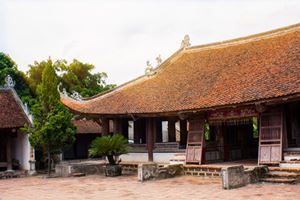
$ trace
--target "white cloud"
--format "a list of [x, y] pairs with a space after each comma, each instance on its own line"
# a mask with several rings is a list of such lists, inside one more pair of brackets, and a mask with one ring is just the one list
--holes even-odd
[[106, 71], [109, 76], [109, 82], [119, 84], [143, 74], [146, 60], [154, 62], [156, 55], [161, 54], [164, 60], [178, 49], [182, 38], [186, 33], [190, 34], [192, 44], [196, 45], [248, 35], [300, 22], [300, 1], [294, 1], [191, 1], [140, 1], [96, 1], [46, 0], [42, 1], [34, 0], [6, 0], [0, 2], [0, 50], [10, 54], [22, 70], [28, 70], [27, 65], [37, 60], [47, 59], [50, 55], [53, 59], [62, 58], [69, 60], [74, 58], [94, 64], [97, 71]]

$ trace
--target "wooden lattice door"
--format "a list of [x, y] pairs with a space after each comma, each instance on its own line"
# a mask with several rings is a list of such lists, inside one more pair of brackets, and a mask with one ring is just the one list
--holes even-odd
[[278, 164], [282, 159], [282, 138], [283, 132], [283, 115], [280, 111], [275, 113], [265, 113], [261, 114], [260, 118], [259, 151], [259, 156], [258, 163], [261, 164]]
[[186, 156], [186, 163], [194, 163], [201, 164], [202, 162], [203, 141], [204, 129], [204, 121], [199, 119], [194, 119], [196, 120], [190, 120], [189, 123], [189, 128], [187, 141]]

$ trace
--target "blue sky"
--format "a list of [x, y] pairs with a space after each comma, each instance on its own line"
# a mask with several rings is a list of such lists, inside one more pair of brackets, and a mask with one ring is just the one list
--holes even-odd
[[262, 1], [206, 0], [201, 1], [189, 0], [163, 0], [159, 1], [127, 0], [117, 1], [73, 0], [0, 0], [0, 50], [8, 54], [17, 62], [20, 69], [24, 71], [28, 70], [28, 65], [35, 61], [46, 59], [50, 56], [54, 59], [65, 59], [69, 61], [74, 58], [96, 65], [96, 71], [106, 71], [109, 77], [108, 82], [120, 84], [143, 74], [148, 59], [155, 66], [155, 58], [159, 53], [164, 60], [179, 48], [184, 35], [189, 33], [192, 45], [204, 44], [244, 36], [293, 24], [300, 22], [300, 1], [275, 1]]

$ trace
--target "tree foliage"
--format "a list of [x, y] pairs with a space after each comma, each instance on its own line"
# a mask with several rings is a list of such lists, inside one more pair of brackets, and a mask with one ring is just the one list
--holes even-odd
[[47, 153], [48, 157], [48, 172], [50, 176], [51, 165], [50, 161], [53, 154], [61, 153], [62, 152], [69, 147], [70, 147], [75, 140], [75, 127], [72, 122], [72, 115], [66, 107], [61, 104], [59, 94], [57, 90], [57, 76], [54, 69], [52, 62], [48, 60], [43, 71], [41, 83], [37, 87], [38, 102], [33, 106], [32, 111], [34, 118], [34, 127], [26, 127], [24, 130], [29, 133], [29, 138], [31, 145], [37, 149], [42, 149]]
[[95, 68], [93, 64], [83, 63], [75, 59], [69, 64], [64, 60], [58, 60], [54, 62], [50, 59], [46, 61], [36, 62], [28, 67], [30, 68], [27, 74], [29, 84], [33, 91], [36, 91], [37, 85], [41, 83], [41, 74], [48, 62], [51, 62], [55, 70], [59, 74], [58, 78], [60, 83], [62, 81], [63, 86], [69, 94], [75, 91], [79, 92], [83, 97], [88, 97], [110, 89], [116, 85], [107, 84], [106, 81], [107, 75], [105, 72], [93, 73], [92, 72]]
[[95, 156], [106, 156], [109, 162], [109, 164], [114, 165], [118, 163], [117, 158], [120, 155], [128, 153], [128, 143], [127, 139], [123, 136], [119, 134], [115, 134], [115, 135], [110, 136], [105, 136], [99, 137], [92, 141], [91, 147], [89, 150], [89, 155], [94, 157]]
[[15, 89], [17, 93], [20, 97], [23, 102], [29, 104], [27, 105], [32, 106], [36, 102], [34, 98], [35, 98], [33, 92], [26, 81], [26, 77], [24, 73], [23, 72], [18, 70], [17, 65], [8, 55], [1, 52], [0, 53], [0, 84], [2, 87], [5, 83], [5, 79], [7, 75], [10, 75], [16, 83], [15, 88]]

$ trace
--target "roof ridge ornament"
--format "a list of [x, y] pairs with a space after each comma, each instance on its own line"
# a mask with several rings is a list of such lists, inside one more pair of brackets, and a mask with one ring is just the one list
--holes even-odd
[[5, 85], [4, 86], [8, 88], [14, 88], [15, 84], [15, 80], [14, 82], [12, 78], [10, 75], [7, 75], [5, 79]]
[[154, 74], [154, 70], [149, 60], [148, 62], [147, 60], [146, 64], [147, 66], [145, 70], [145, 75], [150, 76]]
[[60, 91], [60, 88], [62, 85], [61, 81], [57, 86], [57, 89], [61, 96], [68, 97], [66, 98], [71, 98], [77, 101], [83, 101], [83, 99], [81, 98], [83, 98], [77, 91], [73, 91], [71, 95], [69, 96], [65, 88], [62, 89], [62, 91]]
[[58, 92], [63, 96], [68, 97], [68, 94], [65, 88], [64, 87], [61, 93], [60, 88], [62, 86], [62, 82], [60, 82], [57, 87]]
[[156, 58], [157, 63], [157, 67], [161, 65], [162, 63], [162, 59], [160, 53]]
[[77, 91], [73, 91], [71, 97], [72, 98], [75, 100], [80, 101], [82, 101], [82, 97]]
[[189, 35], [187, 33], [184, 37], [184, 39], [182, 40], [180, 49], [185, 49], [191, 46], [190, 39]]

